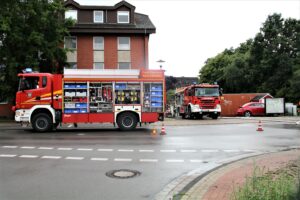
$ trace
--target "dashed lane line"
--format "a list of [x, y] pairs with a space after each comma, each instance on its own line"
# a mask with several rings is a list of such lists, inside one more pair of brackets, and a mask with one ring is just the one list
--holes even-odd
[[83, 160], [85, 158], [83, 157], [67, 157], [64, 159], [69, 160]]
[[185, 153], [196, 153], [198, 151], [196, 150], [180, 150], [180, 152]]
[[0, 157], [10, 158], [15, 157], [18, 155], [12, 154], [0, 154]]
[[175, 153], [177, 151], [175, 150], [160, 150], [160, 152], [165, 153]]
[[175, 159], [167, 159], [166, 162], [173, 163], [183, 163], [184, 161], [185, 160]]
[[108, 161], [110, 159], [106, 158], [92, 158], [89, 160], [94, 161]]
[[132, 149], [118, 149], [118, 152], [134, 152], [134, 150]]
[[18, 148], [18, 146], [2, 146], [2, 148], [12, 148], [10, 149], [14, 148]]
[[111, 152], [115, 150], [111, 149], [97, 149], [97, 151], [106, 152]]
[[81, 151], [93, 151], [93, 149], [89, 148], [79, 148], [76, 150]]
[[229, 153], [240, 152], [240, 150], [233, 149], [229, 149], [227, 150], [222, 150], [225, 152]]
[[129, 158], [115, 158], [114, 161], [119, 162], [130, 162], [133, 160]]
[[37, 147], [29, 146], [23, 146], [19, 148], [23, 149], [35, 149]]
[[23, 158], [38, 158], [40, 156], [36, 155], [21, 155], [18, 157]]
[[158, 162], [158, 159], [141, 159], [138, 161], [143, 162]]
[[191, 163], [202, 163], [204, 161], [202, 160], [190, 160]]
[[40, 158], [45, 159], [60, 159], [63, 157], [59, 156], [43, 156]]
[[72, 148], [57, 148], [57, 150], [69, 151], [74, 149]]
[[53, 147], [38, 147], [39, 150], [53, 150], [55, 148]]
[[219, 152], [219, 150], [217, 149], [204, 149], [200, 151], [203, 153], [212, 153]]
[[139, 152], [148, 153], [153, 153], [155, 151], [153, 150], [148, 150], [143, 149], [139, 150]]

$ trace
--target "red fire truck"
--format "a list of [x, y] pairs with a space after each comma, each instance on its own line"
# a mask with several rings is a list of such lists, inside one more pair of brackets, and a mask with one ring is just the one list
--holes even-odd
[[15, 112], [15, 120], [24, 124], [31, 124], [34, 130], [38, 132], [43, 132], [55, 129], [61, 123], [110, 123], [117, 124], [121, 130], [130, 130], [136, 128], [137, 124], [158, 122], [164, 120], [165, 98], [165, 79], [163, 70], [113, 70], [65, 69], [63, 74], [36, 73], [29, 70], [24, 73], [18, 74], [20, 79], [19, 84], [19, 89], [16, 95], [16, 106], [12, 108]]
[[221, 112], [220, 100], [221, 92], [218, 85], [206, 84], [197, 84], [188, 86], [176, 89], [175, 94], [175, 108], [177, 113], [183, 118], [201, 118], [205, 115], [207, 115], [213, 119], [217, 119]]

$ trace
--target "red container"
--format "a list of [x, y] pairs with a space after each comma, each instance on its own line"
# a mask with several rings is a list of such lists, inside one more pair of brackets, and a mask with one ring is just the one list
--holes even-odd
[[244, 104], [250, 102], [254, 97], [258, 95], [263, 95], [267, 93], [245, 93], [243, 94], [223, 94], [223, 96], [221, 98], [221, 116], [236, 116], [238, 108]]

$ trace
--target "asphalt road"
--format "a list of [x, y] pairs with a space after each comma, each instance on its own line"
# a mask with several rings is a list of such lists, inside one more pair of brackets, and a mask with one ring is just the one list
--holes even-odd
[[[217, 162], [239, 156], [254, 153], [262, 153], [300, 146], [300, 125], [277, 122], [263, 125], [264, 132], [256, 132], [257, 124], [253, 123], [206, 125], [178, 126], [166, 126], [167, 135], [163, 136], [158, 135], [152, 136], [150, 128], [140, 128], [131, 132], [120, 132], [116, 129], [109, 127], [94, 129], [78, 126], [80, 128], [66, 127], [55, 132], [39, 134], [33, 132], [27, 128], [22, 128], [17, 125], [1, 124], [0, 129], [0, 200], [56, 200], [60, 199], [69, 200], [96, 200], [100, 199], [111, 200], [126, 199], [131, 200], [152, 199], [169, 183], [181, 175], [197, 168], [204, 168]], [[140, 175], [132, 178], [122, 179], [113, 178], [106, 176], [107, 171], [125, 169], [140, 171]]]

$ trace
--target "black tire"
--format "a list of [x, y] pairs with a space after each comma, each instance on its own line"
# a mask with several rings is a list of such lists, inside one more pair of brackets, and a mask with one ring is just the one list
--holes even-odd
[[245, 117], [251, 117], [252, 115], [253, 114], [249, 111], [246, 111], [244, 114]]
[[138, 121], [137, 117], [132, 113], [128, 112], [124, 113], [122, 113], [118, 116], [117, 121], [118, 127], [121, 129], [119, 130], [125, 131], [132, 130], [136, 128]]
[[37, 132], [46, 132], [52, 129], [53, 127], [52, 119], [51, 118], [48, 114], [43, 113], [39, 113], [35, 115], [34, 115], [32, 119], [32, 125], [33, 129]]
[[203, 119], [203, 115], [201, 114], [197, 114], [196, 117], [198, 119]]
[[218, 114], [213, 114], [212, 117], [212, 119], [218, 119]]
[[191, 108], [189, 105], [187, 113], [189, 119], [194, 119], [194, 115], [191, 110]]

